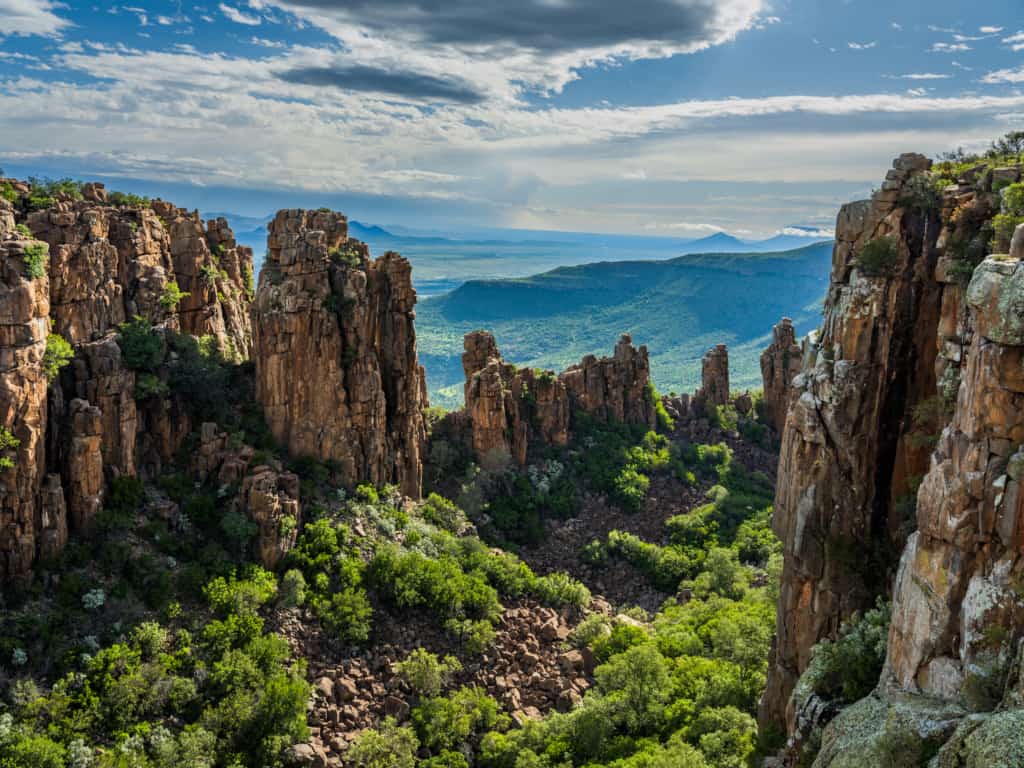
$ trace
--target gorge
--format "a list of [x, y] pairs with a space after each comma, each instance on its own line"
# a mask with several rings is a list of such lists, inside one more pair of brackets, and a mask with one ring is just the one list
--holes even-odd
[[650, 378], [656, 339], [622, 336], [608, 357], [589, 355], [559, 373], [514, 365], [501, 358], [501, 339], [483, 328], [465, 334], [461, 358], [464, 407], [444, 414], [430, 407], [416, 340], [414, 265], [393, 251], [374, 258], [334, 210], [281, 210], [268, 226], [268, 258], [255, 286], [252, 249], [237, 245], [228, 222], [88, 184], [0, 181], [0, 679], [0, 766], [399, 766], [512, 768], [769, 766], [974, 768], [1024, 765], [1024, 185], [1019, 158], [998, 156], [941, 162], [907, 153], [897, 158], [874, 196], [840, 209], [821, 327], [801, 341], [790, 318], [780, 318], [760, 359], [763, 391], [734, 391], [726, 345], [708, 345], [696, 393], [661, 395]]

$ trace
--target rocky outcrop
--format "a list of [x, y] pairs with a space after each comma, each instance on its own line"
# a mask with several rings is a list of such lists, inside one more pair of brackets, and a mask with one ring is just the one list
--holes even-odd
[[764, 402], [764, 413], [766, 421], [781, 433], [784, 427], [786, 415], [788, 410], [792, 379], [800, 368], [802, 350], [796, 339], [795, 329], [790, 318], [784, 318], [773, 328], [771, 345], [762, 353], [760, 360], [763, 384]]
[[937, 259], [938, 218], [901, 203], [913, 178], [929, 170], [929, 160], [916, 154], [898, 158], [874, 199], [844, 206], [839, 215], [830, 287], [821, 328], [812, 341], [795, 379], [782, 439], [773, 525], [785, 548], [775, 647], [761, 713], [763, 723], [795, 724], [789, 696], [799, 675], [808, 667], [812, 646], [822, 638], [834, 636], [841, 622], [885, 592], [913, 522], [900, 499], [911, 491], [911, 478], [925, 474], [928, 450], [908, 438], [913, 428], [913, 408], [935, 392], [936, 335], [942, 298], [940, 286], [933, 280]]
[[[165, 333], [176, 331], [209, 338], [230, 360], [248, 357], [252, 344], [250, 310], [252, 251], [237, 246], [224, 219], [203, 223], [198, 216], [161, 201], [116, 206], [101, 184], [82, 184], [80, 200], [62, 192], [52, 204], [37, 211], [28, 202], [31, 186], [5, 179], [16, 200], [0, 204], [0, 257], [3, 261], [0, 354], [0, 414], [17, 445], [8, 450], [13, 467], [4, 472], [0, 496], [0, 579], [27, 576], [36, 557], [58, 554], [70, 530], [86, 530], [102, 504], [106, 480], [122, 475], [152, 477], [171, 461], [192, 427], [181, 398], [161, 397], [136, 401], [138, 374], [125, 366], [117, 339], [118, 326], [138, 314]], [[51, 384], [41, 368], [49, 333], [61, 335], [73, 347], [74, 359]]]
[[726, 345], [720, 344], [707, 352], [702, 360], [702, 385], [695, 398], [706, 406], [715, 407], [725, 405], [729, 402], [730, 394], [729, 365], [728, 350]]
[[493, 336], [483, 330], [465, 335], [464, 341], [463, 368], [466, 376], [465, 389], [465, 417], [469, 424], [471, 449], [484, 465], [501, 464], [510, 457], [520, 466], [525, 465], [531, 443], [559, 446], [568, 445], [570, 412], [569, 397], [565, 385], [550, 372], [517, 367], [502, 360]]
[[291, 473], [277, 471], [269, 466], [256, 466], [243, 480], [237, 502], [241, 511], [258, 526], [255, 547], [255, 555], [266, 568], [274, 569], [296, 542], [301, 521], [299, 499], [299, 478]]
[[335, 464], [341, 483], [396, 483], [406, 495], [419, 497], [422, 483], [422, 456], [426, 437], [423, 409], [427, 404], [424, 373], [418, 362], [413, 324], [416, 295], [412, 287], [410, 262], [393, 252], [371, 262], [365, 245], [348, 238], [346, 217], [330, 211], [281, 210], [270, 226], [269, 249], [255, 303], [254, 324], [257, 395], [274, 436], [293, 454]]
[[[51, 300], [54, 330], [75, 344], [96, 340], [136, 314], [195, 336], [212, 335], [229, 357], [248, 358], [251, 348], [251, 328], [248, 309], [252, 259], [251, 249], [237, 247], [223, 218], [204, 226], [199, 216], [159, 200], [148, 206], [116, 207], [86, 200], [57, 202], [53, 207], [31, 213], [26, 220], [34, 236], [50, 245]], [[167, 304], [167, 293], [172, 282], [183, 295], [176, 305]]]
[[[47, 379], [42, 369], [49, 324], [49, 285], [46, 275], [34, 278], [28, 276], [24, 255], [33, 242], [13, 233], [12, 228], [0, 236], [0, 431], [3, 446], [0, 468], [0, 580], [26, 577], [38, 553], [59, 551], [67, 537], [67, 522], [59, 478], [46, 477]], [[48, 504], [42, 505], [45, 484]]]
[[510, 457], [519, 466], [526, 465], [531, 448], [564, 447], [569, 443], [572, 412], [580, 411], [603, 423], [616, 422], [656, 426], [656, 413], [649, 386], [650, 374], [646, 347], [635, 348], [629, 335], [621, 336], [612, 357], [600, 358], [590, 355], [557, 376], [553, 372], [517, 367], [502, 360], [493, 336], [484, 330], [465, 335], [462, 361], [465, 374], [465, 410], [458, 416], [467, 434], [467, 441], [479, 461], [486, 465], [502, 466]]

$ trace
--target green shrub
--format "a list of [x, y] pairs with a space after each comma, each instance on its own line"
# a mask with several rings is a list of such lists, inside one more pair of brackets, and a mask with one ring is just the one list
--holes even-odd
[[814, 679], [814, 691], [825, 698], [839, 698], [850, 703], [865, 697], [877, 685], [885, 658], [891, 612], [890, 605], [879, 602], [878, 606], [842, 625], [838, 638], [834, 641], [824, 640], [816, 646], [813, 653]]
[[32, 233], [30, 229], [27, 225], [23, 224], [17, 224], [15, 228], [16, 232], [24, 237], [30, 238], [33, 237]]
[[182, 300], [190, 295], [190, 293], [181, 291], [177, 282], [172, 280], [168, 282], [159, 298], [160, 305], [167, 311], [174, 311]]
[[168, 384], [155, 374], [151, 373], [141, 373], [137, 376], [134, 391], [134, 398], [138, 401], [143, 401], [152, 398], [161, 399], [165, 398], [169, 395], [170, 391]]
[[138, 510], [145, 498], [145, 485], [136, 477], [123, 475], [113, 479], [110, 483], [104, 502], [105, 509], [117, 513], [133, 513]]
[[48, 381], [54, 381], [62, 369], [70, 363], [74, 356], [74, 351], [69, 342], [62, 336], [58, 334], [49, 334], [42, 363], [43, 370]]
[[544, 603], [555, 607], [570, 606], [578, 608], [586, 607], [590, 603], [591, 595], [587, 587], [564, 572], [556, 572], [549, 575], [537, 578], [533, 586], [533, 593]]
[[379, 729], [367, 729], [354, 741], [346, 754], [347, 758], [355, 768], [415, 768], [416, 760], [419, 743], [414, 731], [410, 728], [399, 727], [393, 718], [387, 718]]
[[463, 687], [449, 697], [428, 698], [412, 711], [412, 719], [421, 743], [426, 747], [434, 751], [456, 750], [467, 744], [471, 737], [493, 728], [505, 717], [499, 715], [498, 703], [481, 689], [474, 687]]
[[155, 330], [149, 321], [139, 316], [134, 316], [131, 320], [119, 325], [118, 330], [117, 342], [122, 354], [122, 360], [126, 366], [132, 369], [151, 372], [155, 371], [163, 362], [165, 354], [165, 343], [162, 335]]
[[7, 454], [20, 446], [20, 442], [8, 428], [4, 426], [0, 426], [0, 472], [12, 469], [15, 465], [15, 461]]
[[357, 587], [348, 587], [331, 595], [326, 600], [317, 602], [316, 610], [322, 624], [327, 631], [344, 642], [353, 643], [364, 643], [369, 639], [373, 612], [364, 590]]
[[306, 596], [307, 584], [302, 572], [296, 569], [288, 569], [282, 578], [279, 593], [279, 598], [283, 606], [288, 607], [295, 607], [300, 606], [305, 602]]
[[658, 429], [663, 432], [672, 432], [675, 427], [675, 423], [663, 404], [661, 397], [652, 381], [648, 381], [645, 390], [645, 397], [650, 404], [655, 408]]
[[890, 277], [894, 274], [899, 258], [899, 252], [896, 237], [891, 235], [874, 239], [865, 244], [856, 258], [854, 263], [861, 273], [869, 277]]
[[599, 688], [622, 708], [627, 726], [634, 733], [650, 731], [662, 717], [663, 707], [671, 693], [668, 663], [653, 644], [636, 645], [616, 656], [595, 670], [595, 675]]
[[462, 667], [459, 661], [451, 656], [447, 656], [442, 660], [432, 653], [422, 648], [416, 648], [404, 660], [396, 665], [398, 674], [418, 696], [436, 697], [448, 683], [452, 675], [460, 671]]
[[916, 174], [904, 184], [899, 205], [925, 215], [937, 213], [941, 209], [942, 199], [940, 191], [936, 187], [930, 175], [926, 174]]
[[30, 279], [38, 279], [44, 277], [47, 272], [47, 268], [49, 252], [49, 247], [47, 243], [43, 242], [34, 242], [24, 247], [23, 261], [25, 266], [26, 276]]
[[459, 642], [464, 653], [470, 656], [481, 656], [493, 647], [496, 636], [492, 623], [486, 620], [461, 619], [453, 618], [446, 621], [444, 626], [447, 633]]

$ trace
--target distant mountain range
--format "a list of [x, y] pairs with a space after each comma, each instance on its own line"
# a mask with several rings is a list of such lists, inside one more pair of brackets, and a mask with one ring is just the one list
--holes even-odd
[[[439, 232], [373, 225], [351, 219], [348, 230], [352, 236], [368, 243], [372, 253], [378, 255], [389, 250], [399, 251], [413, 262], [414, 285], [422, 298], [453, 290], [468, 280], [525, 277], [545, 272], [560, 266], [587, 264], [601, 261], [664, 260], [687, 254], [764, 253], [790, 250], [830, 239], [817, 230], [803, 229], [808, 235], [780, 234], [765, 240], [743, 240], [723, 232], [696, 239], [609, 234], [504, 229], [488, 229], [465, 232]], [[273, 216], [258, 217], [242, 216], [224, 212], [204, 213], [206, 219], [222, 216], [230, 222], [240, 243], [254, 249], [257, 273], [261, 267], [266, 247], [266, 226]], [[789, 227], [786, 233], [801, 232], [801, 227]]]
[[729, 344], [734, 388], [760, 387], [759, 354], [768, 343], [772, 326], [783, 316], [792, 317], [800, 334], [817, 326], [828, 283], [832, 250], [829, 242], [778, 253], [692, 254], [665, 260], [602, 262], [555, 269], [532, 277], [498, 280], [471, 280], [448, 293], [421, 301], [417, 308], [417, 334], [421, 362], [425, 365], [431, 401], [451, 408], [461, 404], [463, 375], [460, 358], [464, 333], [483, 327], [493, 332], [506, 360], [519, 364], [560, 370], [588, 354], [609, 354], [621, 332], [631, 332], [636, 343], [649, 345], [654, 380], [661, 391], [693, 391], [699, 384], [701, 356], [716, 343]]

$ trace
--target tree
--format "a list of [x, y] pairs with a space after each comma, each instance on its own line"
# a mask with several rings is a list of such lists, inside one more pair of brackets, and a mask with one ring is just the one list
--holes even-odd
[[408, 655], [405, 660], [397, 665], [397, 671], [404, 681], [420, 696], [437, 696], [453, 674], [461, 670], [461, 665], [458, 659], [448, 655], [442, 660], [432, 653], [423, 648], [417, 648]]
[[660, 711], [669, 694], [669, 673], [666, 661], [653, 644], [648, 643], [633, 647], [614, 657], [607, 663], [597, 668], [595, 672], [600, 689], [611, 699], [621, 704], [627, 727], [634, 732], [650, 730], [660, 716]]
[[69, 342], [62, 336], [58, 334], [51, 334], [47, 337], [47, 341], [42, 364], [44, 372], [48, 380], [52, 382], [58, 376], [61, 369], [68, 365], [74, 356], [74, 352]]

